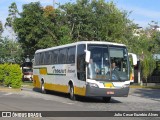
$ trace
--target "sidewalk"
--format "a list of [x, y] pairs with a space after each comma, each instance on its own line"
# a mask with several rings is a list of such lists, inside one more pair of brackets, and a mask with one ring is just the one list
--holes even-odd
[[0, 87], [0, 91], [7, 92], [20, 92], [21, 90], [21, 88], [16, 89], [7, 87], [1, 86]]
[[144, 86], [134, 84], [129, 86], [131, 87], [129, 88], [142, 88], [146, 89], [144, 88], [148, 89], [146, 88], [151, 89], [160, 89], [160, 85], [150, 85], [152, 86], [148, 85], [147, 86], [143, 85]]

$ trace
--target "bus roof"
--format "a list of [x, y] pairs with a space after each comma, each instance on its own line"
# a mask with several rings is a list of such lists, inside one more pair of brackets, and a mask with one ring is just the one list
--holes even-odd
[[110, 45], [122, 46], [126, 46], [123, 44], [115, 43], [111, 42], [99, 41], [81, 41], [73, 43], [57, 46], [44, 49], [40, 49], [35, 52], [36, 53], [48, 51], [55, 49], [57, 49], [67, 47], [76, 45], [81, 44], [101, 44], [105, 45], [103, 44]]

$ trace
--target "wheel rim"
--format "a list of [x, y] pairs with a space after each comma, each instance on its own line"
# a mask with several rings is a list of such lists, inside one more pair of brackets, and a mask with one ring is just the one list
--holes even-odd
[[73, 92], [73, 88], [74, 87], [70, 86], [70, 97], [72, 100], [74, 93]]
[[44, 91], [44, 84], [42, 84], [41, 88], [42, 94]]

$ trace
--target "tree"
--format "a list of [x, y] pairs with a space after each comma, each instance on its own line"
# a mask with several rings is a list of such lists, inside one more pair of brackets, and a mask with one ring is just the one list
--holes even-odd
[[102, 0], [97, 0], [99, 1], [94, 0], [90, 2], [89, 0], [77, 0], [77, 3], [75, 4], [68, 3], [64, 5], [60, 6], [60, 7], [64, 12], [64, 16], [65, 24], [67, 24], [71, 30], [70, 33], [72, 36], [73, 41], [89, 40], [106, 41], [122, 43], [128, 44], [127, 34], [128, 34], [132, 33], [129, 31], [127, 31], [131, 33], [126, 33], [126, 30], [132, 26], [132, 22], [127, 18], [127, 12], [123, 11], [121, 11], [117, 8], [113, 2], [110, 2], [106, 3]]
[[92, 1], [86, 0], [77, 0], [77, 2], [73, 4], [69, 3], [63, 4], [65, 5], [60, 5], [56, 10], [51, 6], [42, 7], [39, 2], [32, 3], [24, 5], [21, 13], [19, 13], [19, 18], [15, 18], [13, 23], [13, 27], [18, 36], [18, 42], [20, 42], [24, 51], [24, 56], [28, 55], [32, 57], [35, 51], [38, 49], [65, 44], [77, 41], [88, 40], [107, 41], [114, 42], [123, 43], [128, 45], [131, 38], [132, 40], [132, 35], [133, 23], [128, 18], [128, 13], [125, 11], [120, 11], [112, 1], [107, 3], [102, 0], [97, 0], [99, 1], [93, 0]]
[[150, 39], [150, 44], [149, 51], [154, 54], [157, 53], [155, 54], [160, 53], [160, 33], [159, 26], [157, 22], [152, 21], [149, 25], [150, 26], [146, 29], [146, 33]]
[[13, 41], [8, 38], [5, 38], [1, 40], [0, 49], [0, 63], [6, 63], [4, 62], [11, 63], [19, 63], [23, 62], [20, 60], [22, 59], [21, 56], [22, 52], [23, 52], [19, 43], [15, 41]]
[[[111, 2], [106, 2], [103, 0], [78, 0], [74, 3], [67, 3], [63, 5], [59, 5], [57, 9], [55, 9], [51, 6], [42, 7], [39, 2], [32, 3], [23, 5], [23, 9], [21, 13], [19, 13], [19, 17], [15, 17], [15, 13], [18, 13], [16, 9], [15, 4], [12, 4], [10, 8], [10, 12], [13, 19], [7, 21], [11, 21], [13, 22], [8, 22], [8, 26], [12, 23], [13, 28], [18, 36], [18, 41], [21, 45], [24, 52], [23, 56], [29, 55], [33, 59], [34, 52], [38, 49], [70, 43], [77, 41], [104, 41], [120, 43], [126, 44], [128, 48], [129, 52], [133, 52], [142, 57], [142, 52], [145, 56], [144, 57], [142, 66], [144, 78], [146, 79], [149, 72], [152, 72], [152, 69], [148, 69], [151, 64], [154, 66], [154, 61], [151, 57], [153, 53], [160, 51], [160, 32], [155, 30], [151, 29], [142, 30], [140, 36], [135, 36], [134, 33], [135, 29], [139, 26], [135, 24], [130, 20], [128, 18], [130, 12], [120, 10], [117, 8], [115, 3]], [[148, 38], [148, 32], [152, 33]], [[145, 57], [150, 55], [150, 58]]]
[[3, 31], [3, 26], [1, 20], [0, 23], [0, 37]]
[[15, 34], [13, 30], [13, 23], [15, 19], [16, 19], [19, 14], [16, 3], [14, 1], [9, 7], [8, 13], [9, 11], [8, 18], [7, 16], [5, 25], [6, 29], [7, 27], [11, 30], [8, 31], [11, 33], [12, 39], [12, 41], [15, 36]]
[[50, 11], [49, 13], [47, 7], [46, 9], [42, 8], [39, 2], [35, 2], [37, 3], [32, 3], [24, 5], [22, 13], [20, 13], [20, 18], [16, 18], [14, 22], [14, 29], [18, 36], [18, 42], [20, 42], [24, 51], [24, 55], [23, 56], [29, 55], [32, 59], [33, 58], [34, 52], [38, 49], [40, 49], [53, 46], [58, 45], [57, 43], [55, 34], [53, 33], [54, 29], [53, 30], [54, 24], [50, 22], [53, 18], [49, 16], [52, 16], [53, 14], [53, 10], [55, 9], [49, 9]]
[[[156, 53], [160, 53], [158, 52], [160, 49], [158, 47], [158, 35], [159, 31], [155, 30], [152, 26], [147, 27], [149, 28], [138, 30], [139, 32], [139, 34], [135, 36], [133, 36], [132, 40], [131, 40], [129, 45], [128, 46], [129, 50], [134, 53], [135, 53], [139, 56], [140, 60], [141, 68], [141, 73], [143, 74], [141, 74], [143, 81], [147, 82], [148, 77], [150, 77], [155, 68], [156, 64], [155, 59], [154, 61], [153, 54]], [[136, 26], [135, 27], [136, 29]]]
[[13, 27], [13, 23], [15, 19], [16, 19], [18, 14], [19, 14], [16, 3], [14, 1], [9, 7], [9, 14], [7, 18], [6, 17], [6, 21], [5, 26], [12, 27]]
[[148, 77], [150, 77], [154, 70], [156, 66], [156, 63], [154, 59], [153, 60], [153, 55], [151, 54], [147, 54], [149, 55], [145, 55], [145, 57], [143, 61], [141, 61], [141, 64], [142, 68], [141, 66], [142, 71], [141, 69], [142, 73], [142, 78], [147, 84]]

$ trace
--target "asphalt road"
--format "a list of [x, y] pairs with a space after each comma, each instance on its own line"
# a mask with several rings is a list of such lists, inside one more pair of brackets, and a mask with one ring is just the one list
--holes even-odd
[[[68, 98], [68, 95], [59, 93], [52, 92], [49, 94], [43, 94], [37, 91], [34, 91], [30, 89], [25, 88], [20, 92], [0, 92], [0, 111], [118, 111], [116, 112], [123, 111], [160, 111], [160, 90], [156, 89], [157, 90], [149, 89], [130, 89], [130, 92], [128, 97], [118, 97], [112, 98], [110, 103], [104, 103], [101, 99], [97, 98], [86, 98], [80, 97], [77, 101], [73, 101]], [[48, 120], [52, 120], [50, 119], [57, 120], [55, 119], [63, 120], [65, 119], [70, 120], [74, 119], [73, 120], [77, 119], [79, 120], [83, 119], [84, 120], [88, 120], [92, 119], [95, 120], [99, 120], [103, 119], [104, 120], [108, 119], [119, 120], [124, 119], [123, 117], [93, 117], [94, 118], [88, 117], [82, 117], [84, 118], [76, 117], [46, 117], [44, 118], [27, 118], [25, 119], [39, 120], [43, 119]], [[138, 120], [153, 120], [160, 119], [157, 117], [125, 117], [125, 119], [129, 120], [131, 119]], [[23, 118], [18, 118], [19, 119], [21, 120]], [[15, 118], [13, 119], [17, 120], [17, 118]], [[7, 119], [9, 118], [4, 118]]]

